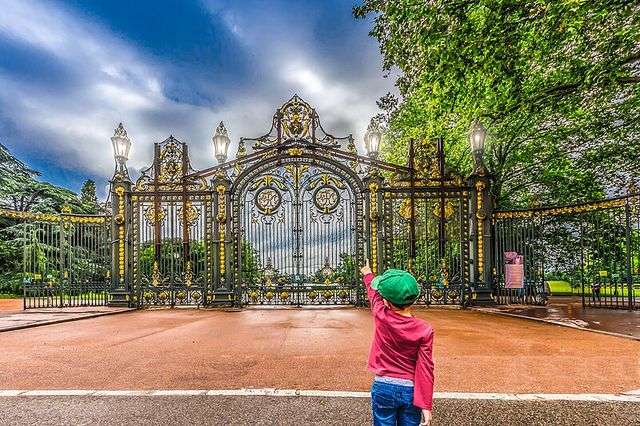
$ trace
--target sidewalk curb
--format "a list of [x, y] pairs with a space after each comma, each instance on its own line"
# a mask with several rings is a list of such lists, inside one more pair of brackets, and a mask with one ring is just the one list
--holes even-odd
[[482, 308], [476, 308], [472, 307], [470, 310], [487, 314], [491, 314], [505, 316], [522, 319], [538, 322], [560, 326], [577, 330], [596, 333], [616, 337], [624, 338], [636, 341], [640, 341], [640, 337], [632, 336], [619, 333], [611, 332], [580, 327], [559, 321], [547, 319], [530, 317], [518, 314], [496, 311], [489, 311]]
[[20, 325], [3, 328], [0, 329], [0, 333], [44, 326], [76, 321], [104, 316], [113, 315], [131, 312], [137, 310], [136, 308], [128, 308], [126, 309], [120, 310], [112, 312], [101, 312], [85, 316], [68, 318], [41, 322], [23, 325]]

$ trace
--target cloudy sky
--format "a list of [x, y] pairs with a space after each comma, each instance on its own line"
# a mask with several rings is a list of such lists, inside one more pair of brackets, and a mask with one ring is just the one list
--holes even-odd
[[377, 42], [367, 36], [371, 21], [355, 20], [350, 13], [355, 0], [286, 1], [282, 0], [108, 0], [3, 0], [0, 15], [0, 141], [24, 161], [43, 173], [43, 178], [77, 191], [85, 178], [94, 178], [101, 193], [114, 168], [110, 139], [116, 126], [122, 120], [134, 144], [129, 165], [134, 172], [151, 161], [152, 144], [172, 135], [190, 144], [193, 167], [204, 168], [213, 164], [210, 138], [220, 119], [225, 121], [235, 146], [240, 136], [251, 137], [268, 132], [274, 109], [296, 93], [315, 106], [326, 130], [339, 136], [351, 133], [360, 141], [369, 118], [377, 112], [375, 101], [394, 87], [392, 79], [383, 77]]

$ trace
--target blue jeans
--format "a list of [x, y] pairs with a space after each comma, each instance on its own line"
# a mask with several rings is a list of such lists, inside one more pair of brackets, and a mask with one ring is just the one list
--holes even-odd
[[421, 410], [413, 405], [413, 387], [374, 381], [371, 390], [371, 398], [373, 421], [374, 426], [398, 425], [405, 426], [412, 426], [419, 425], [421, 420]]

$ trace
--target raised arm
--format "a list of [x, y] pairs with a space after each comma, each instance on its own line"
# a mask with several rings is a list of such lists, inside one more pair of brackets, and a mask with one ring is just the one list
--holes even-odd
[[383, 306], [382, 298], [378, 292], [371, 287], [371, 282], [375, 277], [373, 273], [369, 273], [363, 277], [363, 281], [365, 285], [370, 306], [373, 312], [378, 308]]
[[365, 265], [361, 268], [361, 272], [363, 275], [363, 281], [366, 289], [369, 302], [371, 310], [375, 313], [376, 310], [383, 309], [384, 305], [382, 298], [378, 292], [371, 287], [371, 283], [375, 277], [370, 268], [368, 258]]
[[423, 339], [419, 349], [418, 354], [414, 378], [414, 399], [413, 404], [417, 407], [431, 411], [432, 405], [434, 386], [434, 373], [433, 350], [433, 329], [429, 328], [428, 334]]

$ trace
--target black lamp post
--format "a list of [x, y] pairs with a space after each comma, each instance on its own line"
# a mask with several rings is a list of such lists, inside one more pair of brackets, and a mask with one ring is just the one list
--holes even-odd
[[469, 136], [469, 142], [474, 161], [474, 167], [473, 172], [469, 178], [469, 184], [472, 188], [473, 234], [473, 241], [474, 247], [472, 251], [474, 259], [472, 277], [473, 304], [493, 304], [492, 291], [492, 275], [494, 267], [494, 260], [492, 255], [493, 239], [492, 224], [491, 220], [493, 212], [493, 201], [491, 195], [491, 189], [492, 177], [485, 167], [483, 159], [487, 131], [479, 120], [475, 120], [470, 129]]
[[111, 296], [108, 305], [115, 306], [129, 306], [135, 302], [130, 299], [130, 266], [128, 260], [130, 251], [128, 234], [131, 215], [131, 183], [126, 165], [131, 147], [131, 141], [122, 123], [120, 123], [111, 138], [116, 165], [116, 169], [111, 182], [111, 198], [112, 206], [111, 225], [113, 238], [112, 255], [112, 270], [111, 277], [112, 281]]

